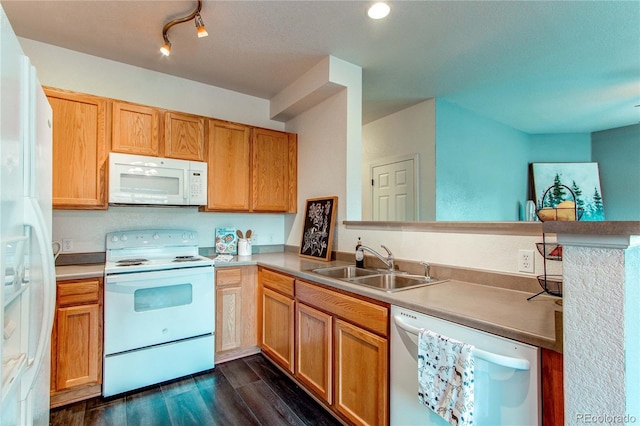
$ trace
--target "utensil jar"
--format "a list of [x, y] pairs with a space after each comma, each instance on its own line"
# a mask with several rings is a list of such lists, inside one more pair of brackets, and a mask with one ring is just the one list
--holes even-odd
[[238, 240], [238, 256], [250, 256], [252, 253], [252, 245], [250, 240], [245, 238], [242, 238]]

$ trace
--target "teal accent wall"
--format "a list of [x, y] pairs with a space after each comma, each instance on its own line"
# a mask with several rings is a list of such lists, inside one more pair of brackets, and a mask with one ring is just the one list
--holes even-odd
[[464, 220], [481, 221], [519, 221], [521, 207], [526, 202], [528, 174], [529, 135], [492, 120], [485, 118], [442, 99], [436, 99], [436, 221], [460, 221]]
[[630, 220], [636, 221], [640, 219], [640, 124], [592, 133], [592, 160], [599, 163], [600, 174], [605, 220], [619, 221]]
[[596, 161], [591, 159], [591, 135], [587, 133], [531, 135], [479, 115], [442, 99], [436, 99], [436, 221], [517, 221], [522, 219], [522, 207], [527, 199], [529, 191], [529, 162], [583, 162]]
[[571, 134], [541, 134], [531, 135], [530, 143], [529, 162], [591, 162], [592, 153], [591, 152], [591, 133], [573, 133]]

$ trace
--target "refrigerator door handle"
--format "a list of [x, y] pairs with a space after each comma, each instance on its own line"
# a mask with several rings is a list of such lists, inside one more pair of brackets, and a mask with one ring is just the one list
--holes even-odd
[[[51, 334], [54, 316], [54, 307], [56, 294], [55, 279], [55, 267], [53, 263], [53, 251], [46, 230], [47, 229], [44, 217], [41, 209], [36, 198], [28, 197], [24, 197], [25, 220], [25, 224], [32, 227], [42, 256], [43, 272], [43, 310], [41, 327], [35, 354], [33, 359], [27, 359], [28, 367], [32, 367], [35, 361], [37, 367], [39, 365]], [[29, 374], [28, 381], [32, 384], [38, 371], [31, 371], [26, 374]]]

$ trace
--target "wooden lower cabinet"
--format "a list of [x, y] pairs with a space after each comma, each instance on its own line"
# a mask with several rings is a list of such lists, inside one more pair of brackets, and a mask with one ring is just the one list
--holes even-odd
[[261, 346], [262, 350], [274, 360], [292, 374], [294, 370], [294, 337], [293, 333], [294, 317], [294, 300], [280, 294], [265, 287], [262, 294], [262, 307], [263, 311], [262, 322], [262, 333]]
[[389, 346], [388, 342], [389, 312], [388, 305], [379, 304], [312, 283], [296, 280], [295, 292], [296, 300], [296, 369], [295, 378], [315, 396], [326, 403], [328, 407], [349, 423], [359, 425], [387, 425], [389, 421]]
[[335, 404], [336, 410], [356, 424], [367, 425], [377, 425], [388, 424], [388, 343], [386, 339], [344, 321], [336, 320], [335, 329], [335, 363], [336, 367], [335, 378], [336, 395]]
[[294, 328], [295, 320], [294, 279], [291, 277], [262, 268], [259, 268], [259, 278], [261, 299], [260, 308], [260, 346], [264, 354], [290, 373], [294, 374]]
[[296, 350], [295, 376], [305, 385], [322, 399], [329, 404], [333, 404], [333, 367], [332, 363], [333, 345], [333, 320], [332, 316], [302, 303], [296, 303], [296, 337], [297, 341]]
[[55, 317], [52, 336], [51, 406], [55, 407], [95, 396], [101, 395], [103, 342], [102, 303], [102, 278], [62, 281], [57, 283], [57, 297]]
[[216, 362], [218, 363], [238, 358], [247, 355], [259, 352], [257, 344], [257, 285], [256, 281], [257, 271], [257, 266], [246, 266], [244, 267], [234, 267], [216, 268]]
[[542, 398], [542, 414], [544, 426], [560, 426], [564, 425], [564, 402], [563, 379], [563, 354], [542, 347], [541, 352], [541, 361], [542, 371], [541, 376]]

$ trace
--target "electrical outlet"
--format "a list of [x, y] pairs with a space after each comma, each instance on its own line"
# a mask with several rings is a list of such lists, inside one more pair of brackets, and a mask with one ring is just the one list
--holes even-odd
[[62, 240], [62, 252], [69, 252], [73, 251], [73, 240], [71, 239], [66, 238]]
[[521, 249], [518, 253], [518, 269], [520, 272], [533, 273], [535, 272], [534, 259], [534, 251], [532, 250]]

